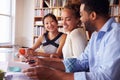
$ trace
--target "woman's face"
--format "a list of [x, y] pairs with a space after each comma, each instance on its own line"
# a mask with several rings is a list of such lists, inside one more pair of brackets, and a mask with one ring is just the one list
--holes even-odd
[[70, 32], [77, 27], [77, 23], [79, 22], [79, 18], [77, 19], [73, 14], [72, 10], [68, 9], [63, 9], [62, 12], [61, 16], [62, 18], [62, 24], [65, 31], [66, 32]]
[[58, 27], [58, 26], [57, 22], [51, 17], [49, 16], [45, 18], [44, 21], [44, 26], [47, 31], [52, 32], [57, 31]]

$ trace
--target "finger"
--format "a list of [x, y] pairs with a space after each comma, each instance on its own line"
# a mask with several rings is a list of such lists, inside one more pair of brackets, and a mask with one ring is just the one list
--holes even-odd
[[34, 72], [34, 68], [29, 68], [27, 69], [26, 69], [22, 71], [23, 73], [30, 72]]
[[28, 69], [23, 71], [25, 75], [29, 76], [31, 78], [37, 78], [37, 72], [36, 68], [30, 68]]
[[24, 73], [24, 74], [32, 79], [36, 79], [37, 77], [37, 75], [32, 72], [28, 72]]
[[35, 63], [29, 64], [31, 67], [37, 66], [37, 64]]
[[30, 79], [35, 80], [37, 79], [38, 80], [38, 77], [37, 76], [34, 76], [30, 77]]

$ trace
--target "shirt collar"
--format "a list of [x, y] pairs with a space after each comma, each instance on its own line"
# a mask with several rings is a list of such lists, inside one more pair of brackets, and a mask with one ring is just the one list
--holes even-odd
[[111, 27], [111, 23], [115, 21], [115, 19], [114, 18], [110, 18], [103, 26], [100, 30], [100, 33], [102, 31], [103, 32], [107, 32]]

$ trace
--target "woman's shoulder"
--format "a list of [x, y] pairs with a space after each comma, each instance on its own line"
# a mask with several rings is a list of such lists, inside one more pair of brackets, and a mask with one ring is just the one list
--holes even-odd
[[61, 32], [59, 32], [63, 34], [60, 36], [60, 40], [65, 40], [67, 36], [67, 34]]
[[77, 28], [73, 30], [73, 32], [72, 30], [70, 34], [73, 35], [74, 34], [78, 34], [85, 33], [84, 29], [82, 28]]
[[66, 38], [67, 34], [60, 32], [62, 35], [61, 36], [62, 38]]
[[41, 41], [43, 41], [45, 38], [45, 33], [44, 33], [42, 34], [37, 38]]

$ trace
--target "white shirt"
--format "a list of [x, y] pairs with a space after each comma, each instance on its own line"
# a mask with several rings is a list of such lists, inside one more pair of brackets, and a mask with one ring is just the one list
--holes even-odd
[[67, 35], [65, 43], [62, 50], [63, 51], [63, 55], [64, 59], [69, 58], [74, 58], [80, 55], [80, 53], [82, 53], [85, 48], [87, 44], [87, 38], [84, 30], [82, 29], [84, 28], [77, 28], [75, 29], [69, 33], [67, 33]]

